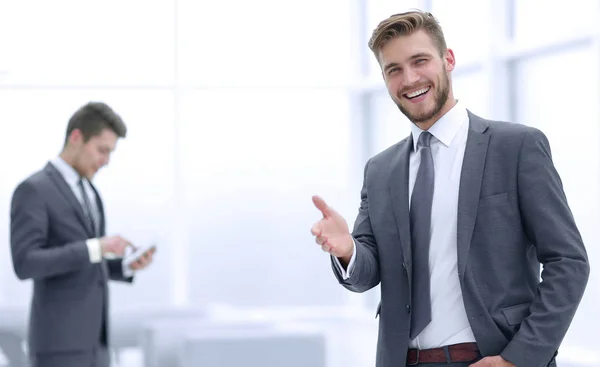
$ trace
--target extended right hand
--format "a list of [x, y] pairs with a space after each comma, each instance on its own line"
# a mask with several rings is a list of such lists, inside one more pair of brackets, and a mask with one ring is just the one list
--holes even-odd
[[322, 213], [323, 218], [314, 224], [310, 232], [316, 237], [315, 242], [320, 245], [323, 251], [327, 252], [336, 257], [349, 261], [352, 256], [354, 247], [353, 240], [349, 232], [349, 229], [346, 220], [332, 208], [327, 205], [323, 199], [318, 196], [313, 196], [312, 199], [315, 206]]
[[130, 241], [120, 236], [107, 236], [100, 238], [100, 242], [102, 254], [104, 255], [108, 253], [111, 253], [119, 257], [124, 256], [126, 248], [130, 245], [133, 249], [133, 246]]

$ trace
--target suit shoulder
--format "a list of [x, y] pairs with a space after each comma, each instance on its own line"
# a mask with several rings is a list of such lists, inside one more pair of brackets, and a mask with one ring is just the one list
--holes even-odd
[[370, 163], [380, 163], [389, 162], [393, 157], [397, 155], [400, 149], [406, 144], [410, 143], [409, 139], [408, 137], [398, 142], [382, 151], [371, 157], [369, 160]]
[[42, 170], [33, 173], [16, 184], [14, 192], [21, 191], [34, 192], [40, 190], [46, 185], [47, 181], [47, 174]]
[[502, 121], [497, 121], [487, 120], [488, 124], [489, 132], [493, 140], [502, 144], [510, 145], [515, 144], [522, 144], [525, 140], [526, 136], [535, 141], [541, 141], [548, 142], [546, 135], [541, 130], [537, 128], [518, 123]]
[[540, 133], [543, 134], [542, 131], [537, 128], [525, 125], [520, 123], [503, 121], [486, 120], [488, 124], [489, 128], [492, 133], [502, 134], [510, 136], [522, 136], [530, 134], [536, 134]]

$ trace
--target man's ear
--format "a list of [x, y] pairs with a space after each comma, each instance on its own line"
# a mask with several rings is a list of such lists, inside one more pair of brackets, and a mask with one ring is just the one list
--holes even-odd
[[444, 54], [444, 58], [445, 68], [447, 72], [450, 72], [454, 70], [455, 66], [455, 62], [456, 62], [453, 50], [448, 48], [445, 52]]
[[69, 136], [68, 141], [71, 144], [75, 145], [80, 144], [83, 142], [84, 138], [83, 134], [80, 129], [74, 129]]

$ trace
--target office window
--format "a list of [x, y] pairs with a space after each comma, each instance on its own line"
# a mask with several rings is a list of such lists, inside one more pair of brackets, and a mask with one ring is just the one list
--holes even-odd
[[[598, 97], [597, 86], [590, 85], [589, 80], [597, 80], [592, 49], [582, 48], [576, 50], [547, 56], [524, 59], [516, 63], [517, 81], [519, 87], [516, 91], [517, 112], [518, 122], [541, 129], [548, 137], [553, 148], [555, 164], [563, 174], [566, 191], [574, 195], [572, 204], [576, 213], [587, 213], [591, 207], [589, 200], [579, 194], [585, 192], [596, 192], [596, 180], [593, 174], [598, 166], [597, 140], [599, 135], [597, 105]], [[586, 180], [580, 180], [580, 166], [586, 166]], [[559, 77], [567, 73], [569, 77]], [[590, 230], [596, 227], [594, 223]], [[549, 83], [553, 86], [548, 88]]]
[[439, 21], [445, 35], [447, 46], [454, 51], [457, 62], [457, 68], [461, 68], [469, 64], [480, 62], [482, 58], [486, 54], [486, 50], [489, 46], [490, 32], [489, 27], [490, 19], [489, 2], [494, 0], [455, 0], [451, 1], [443, 0], [432, 0], [432, 13]]
[[183, 82], [196, 85], [221, 87], [250, 86], [284, 86], [337, 85], [345, 82], [350, 76], [353, 56], [350, 52], [351, 44], [356, 41], [351, 37], [350, 2], [345, 0], [322, 1], [318, 0], [294, 1], [266, 0], [252, 1], [238, 0], [201, 2], [193, 0], [180, 0], [178, 4], [178, 31], [180, 76]]
[[474, 71], [476, 72], [462, 73], [453, 73], [453, 86], [455, 98], [456, 98], [464, 102], [464, 106], [472, 112], [484, 118], [491, 118], [489, 104], [494, 102], [490, 100], [489, 86], [487, 83], [482, 71]]
[[191, 299], [194, 304], [219, 303], [260, 306], [346, 304], [346, 290], [339, 286], [331, 272], [330, 259], [315, 243], [310, 231], [311, 225], [321, 217], [311, 201], [312, 194], [320, 194], [352, 223], [359, 201], [352, 174], [354, 165], [348, 158], [354, 147], [350, 145], [349, 114], [349, 99], [345, 91], [308, 89], [213, 89], [187, 92], [182, 96], [181, 115], [181, 173], [184, 184], [185, 210], [189, 218]]
[[374, 155], [378, 153], [405, 138], [410, 134], [410, 126], [411, 122], [403, 115], [389, 95], [385, 88], [372, 94], [368, 100], [369, 105], [370, 117], [367, 123], [368, 136], [370, 140], [369, 144], [371, 148], [370, 156]]
[[[0, 137], [0, 155], [11, 159], [4, 159], [0, 200], [0, 207], [9, 208], [12, 192], [16, 184], [35, 171], [41, 168], [61, 151], [68, 119], [76, 109], [89, 100], [103, 100], [116, 110], [125, 121], [129, 129], [127, 138], [119, 142], [109, 165], [99, 172], [94, 181], [102, 196], [106, 210], [108, 234], [121, 234], [136, 244], [144, 245], [155, 239], [159, 240], [160, 255], [156, 259], [155, 264], [136, 279], [135, 286], [113, 284], [113, 299], [115, 307], [138, 307], [148, 305], [168, 305], [170, 300], [170, 254], [167, 234], [170, 229], [172, 181], [173, 143], [172, 117], [173, 109], [172, 92], [141, 90], [43, 90], [0, 90], [0, 99], [4, 102], [0, 114], [0, 120], [5, 122]], [[12, 306], [23, 306], [29, 303], [30, 282], [21, 282], [13, 274], [8, 243], [0, 251], [0, 283], [3, 293], [3, 303]], [[0, 223], [0, 237], [9, 240], [9, 217], [6, 209], [6, 217]]]
[[5, 38], [6, 48], [2, 55], [9, 55], [5, 66], [9, 72], [0, 81], [12, 85], [75, 85], [79, 86], [100, 85], [159, 85], [173, 83], [173, 47], [174, 25], [173, 2], [169, 0], [147, 2], [139, 0], [123, 1], [111, 0], [94, 3], [73, 0], [41, 1], [24, 0], [0, 7], [3, 11], [2, 20], [8, 23], [4, 26], [13, 36]]
[[[598, 86], [590, 81], [598, 82], [598, 66], [595, 62], [594, 48], [581, 48], [547, 56], [533, 57], [516, 62], [517, 82], [516, 98], [518, 122], [533, 126], [542, 130], [548, 138], [551, 146], [553, 160], [562, 180], [568, 200], [588, 250], [589, 259], [593, 260], [600, 255], [595, 245], [598, 241], [598, 223], [600, 219], [599, 198], [600, 194], [598, 137], [600, 136], [598, 108]], [[600, 324], [590, 316], [597, 314], [597, 299], [600, 294], [597, 279], [592, 273], [586, 294], [565, 340], [565, 344], [591, 348], [597, 347], [596, 338], [589, 332], [599, 328]]]
[[[542, 129], [555, 144], [567, 144], [560, 149], [561, 154], [574, 154], [569, 157], [565, 156], [563, 164], [568, 167], [570, 161], [580, 154], [579, 150], [586, 146], [583, 142], [587, 139], [597, 139], [598, 136], [591, 133], [597, 129], [596, 111], [598, 98], [597, 86], [590, 84], [589, 80], [597, 80], [597, 65], [594, 65], [595, 56], [593, 48], [579, 48], [554, 54], [528, 58], [515, 62], [516, 70], [516, 82], [519, 87], [516, 91], [517, 114], [519, 122]], [[575, 141], [578, 147], [577, 152], [571, 146]], [[587, 134], [581, 134], [582, 128]], [[562, 158], [556, 157], [560, 162]]]
[[598, 8], [597, 1], [593, 0], [572, 0], [567, 3], [559, 1], [529, 0], [513, 0], [514, 18], [514, 35], [515, 41], [525, 44], [534, 44], [541, 41], [542, 42], [551, 41], [556, 38], [561, 39], [573, 34], [579, 34], [583, 32], [593, 32], [595, 20], [597, 18]]
[[11, 40], [10, 33], [9, 20], [10, 16], [8, 11], [10, 7], [6, 1], [0, 3], [0, 50], [3, 50], [2, 57], [0, 57], [0, 83], [2, 83], [5, 77], [6, 71], [11, 63], [11, 60], [14, 56], [5, 51], [4, 50], [8, 50]]

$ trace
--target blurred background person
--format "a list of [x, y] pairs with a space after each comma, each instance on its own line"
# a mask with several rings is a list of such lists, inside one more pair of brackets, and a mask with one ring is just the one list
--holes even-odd
[[[92, 181], [97, 172], [108, 163], [119, 138], [126, 137], [126, 126], [120, 117], [105, 103], [91, 102], [78, 109], [69, 120], [62, 152], [43, 168], [20, 183], [14, 191], [11, 208], [11, 249], [14, 271], [20, 280], [33, 279], [34, 284], [30, 312], [28, 344], [33, 367], [73, 367], [88, 366], [105, 367], [110, 365], [108, 329], [108, 279], [132, 283], [134, 272], [147, 266], [152, 261], [152, 253], [148, 253], [135, 263], [124, 262], [125, 249], [132, 244], [122, 236], [105, 236], [106, 221], [102, 200]], [[107, 259], [108, 254], [119, 257]]]

